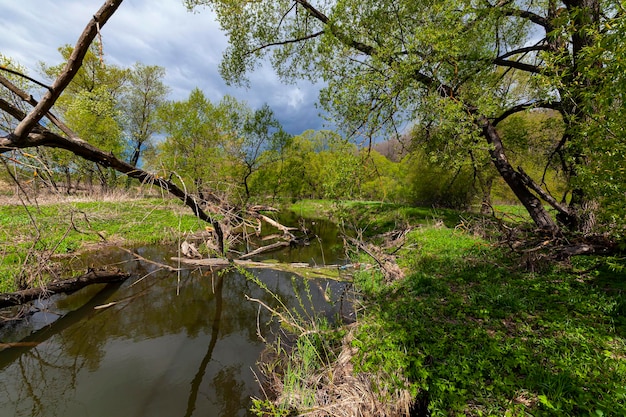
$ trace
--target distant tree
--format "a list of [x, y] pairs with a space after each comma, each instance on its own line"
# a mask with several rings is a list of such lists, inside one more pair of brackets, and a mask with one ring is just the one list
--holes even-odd
[[[129, 77], [129, 71], [106, 63], [100, 55], [99, 44], [93, 43], [86, 54], [82, 66], [57, 102], [57, 108], [69, 127], [91, 144], [120, 157], [126, 150], [123, 140], [122, 113], [120, 107], [120, 101]], [[85, 176], [88, 184], [91, 188], [94, 177], [98, 179], [103, 190], [113, 187], [117, 178], [114, 171], [84, 160], [73, 160], [69, 153], [62, 151], [48, 152], [51, 162], [56, 162], [58, 167], [65, 172], [67, 192], [71, 189], [71, 177], [76, 175]], [[64, 65], [51, 66], [41, 63], [42, 70], [51, 79], [58, 77], [64, 69]], [[68, 60], [73, 51], [73, 46], [67, 45], [58, 49], [64, 60]]]
[[259, 109], [255, 110], [250, 109], [246, 104], [231, 99], [223, 100], [228, 117], [231, 122], [228, 135], [229, 139], [227, 146], [228, 152], [240, 165], [241, 184], [244, 188], [246, 198], [250, 198], [250, 177], [263, 166], [277, 162], [281, 153], [290, 140], [290, 135], [283, 130], [270, 107], [266, 104]]
[[152, 140], [154, 136], [160, 129], [157, 116], [157, 110], [165, 101], [170, 90], [164, 83], [165, 69], [158, 66], [148, 66], [137, 62], [130, 71], [128, 78], [128, 85], [122, 96], [121, 103], [124, 131], [128, 145], [129, 157], [128, 161], [132, 166], [137, 166], [144, 150], [153, 146]]
[[313, 144], [309, 139], [309, 135], [314, 131], [307, 131], [291, 138], [286, 145], [278, 150], [269, 150], [264, 152], [261, 157], [274, 161], [270, 164], [265, 164], [251, 176], [251, 184], [257, 194], [275, 197], [289, 197], [295, 199], [317, 196], [320, 185], [313, 176], [311, 167], [309, 163], [314, 153]]
[[229, 122], [226, 117], [224, 109], [208, 100], [201, 90], [195, 88], [185, 101], [174, 101], [163, 104], [158, 110], [159, 121], [165, 135], [165, 140], [158, 145], [156, 152], [149, 164], [150, 168], [162, 171], [164, 176], [178, 176], [187, 190], [195, 192], [203, 199], [209, 199], [210, 190], [217, 188], [217, 183], [222, 179], [225, 172], [223, 144], [225, 140]]

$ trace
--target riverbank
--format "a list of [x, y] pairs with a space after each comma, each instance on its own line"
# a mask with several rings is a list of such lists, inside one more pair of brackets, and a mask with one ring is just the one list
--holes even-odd
[[55, 260], [105, 245], [131, 246], [141, 244], [169, 243], [174, 242], [186, 233], [194, 232], [207, 226], [176, 200], [168, 198], [131, 198], [127, 196], [116, 196], [112, 198], [105, 197], [89, 201], [85, 199], [40, 200], [35, 204], [7, 200], [0, 207], [0, 292], [11, 292], [35, 280], [45, 278], [50, 271], [55, 269]]
[[[384, 252], [395, 259], [404, 275], [390, 280], [378, 268], [365, 268], [353, 277], [357, 296], [356, 322], [338, 328], [326, 321], [298, 322], [302, 332], [287, 345], [271, 343], [261, 364], [268, 376], [268, 398], [258, 398], [254, 405], [259, 415], [324, 414], [330, 409], [341, 410], [346, 415], [432, 415], [505, 416], [626, 415], [626, 302], [623, 297], [626, 286], [626, 277], [619, 263], [591, 257], [572, 258], [568, 263], [552, 263], [531, 252], [521, 256], [495, 240], [480, 217], [451, 211], [404, 207], [378, 203], [340, 203], [313, 201], [293, 205], [290, 210], [307, 217], [331, 218], [345, 229], [383, 246], [385, 237], [389, 243]], [[112, 244], [128, 245], [175, 241], [183, 234], [205, 228], [179, 201], [157, 198], [117, 201], [95, 201], [51, 202], [35, 206], [5, 205], [0, 208], [1, 275], [6, 289], [17, 282], [19, 266], [53, 267], [51, 261], [60, 256], [72, 256], [93, 245]], [[367, 254], [352, 252], [355, 261], [377, 265]]]
[[[403, 278], [389, 282], [380, 271], [368, 270], [355, 275], [355, 286], [362, 301], [357, 323], [350, 325], [350, 340], [346, 342], [347, 327], [321, 332], [312, 329], [317, 336], [332, 334], [312, 343], [310, 334], [305, 333], [294, 343], [295, 349], [282, 353], [280, 366], [274, 363], [274, 376], [282, 374], [284, 379], [274, 384], [283, 388], [276, 401], [260, 400], [256, 402], [259, 415], [282, 415], [292, 414], [321, 415], [333, 405], [327, 403], [328, 398], [342, 399], [328, 393], [333, 382], [320, 385], [315, 375], [332, 375], [348, 343], [352, 351], [351, 364], [370, 392], [376, 394], [380, 405], [410, 397], [410, 415], [525, 416], [566, 416], [571, 415], [626, 416], [626, 303], [623, 294], [626, 289], [626, 274], [615, 264], [599, 258], [574, 258], [565, 263], [555, 263], [529, 253], [523, 256], [477, 233], [476, 222], [459, 218], [454, 226], [452, 213], [429, 212], [421, 217], [417, 211], [382, 205], [356, 205], [349, 209], [361, 217], [351, 222], [371, 236], [385, 231], [386, 218], [394, 218], [407, 232], [399, 249], [394, 254], [405, 273]], [[398, 415], [379, 410], [372, 414], [371, 399], [351, 408], [365, 415]], [[318, 399], [302, 405], [301, 398]]]

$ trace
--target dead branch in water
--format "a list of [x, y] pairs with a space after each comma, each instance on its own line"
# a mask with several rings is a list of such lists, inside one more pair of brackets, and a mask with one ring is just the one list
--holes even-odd
[[259, 254], [275, 250], [281, 248], [285, 247], [290, 246], [290, 242], [286, 241], [280, 241], [269, 245], [264, 246], [243, 255], [238, 259], [244, 260], [252, 257]]
[[125, 280], [130, 277], [130, 274], [118, 270], [114, 271], [100, 270], [91, 270], [86, 273], [77, 277], [65, 280], [53, 282], [41, 287], [28, 289], [11, 293], [0, 294], [0, 308], [10, 307], [59, 293], [66, 293], [76, 291], [88, 285], [96, 283], [105, 283]]
[[185, 264], [199, 267], [218, 268], [225, 268], [234, 265], [246, 268], [265, 269], [272, 269], [292, 273], [307, 278], [319, 278], [339, 280], [344, 280], [349, 278], [349, 271], [350, 267], [361, 267], [364, 265], [336, 265], [314, 266], [304, 263], [258, 262], [240, 259], [231, 260], [224, 258], [215, 258], [193, 259], [173, 257], [172, 260]]

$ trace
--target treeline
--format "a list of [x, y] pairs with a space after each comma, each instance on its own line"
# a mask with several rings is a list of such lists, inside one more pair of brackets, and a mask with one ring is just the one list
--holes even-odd
[[[87, 54], [79, 72], [55, 106], [61, 117], [80, 138], [136, 166], [170, 179], [189, 192], [207, 200], [215, 199], [233, 201], [315, 198], [372, 200], [410, 204], [461, 208], [480, 203], [485, 211], [493, 202], [515, 202], [515, 197], [505, 185], [484, 152], [479, 155], [467, 149], [450, 147], [443, 152], [436, 145], [444, 135], [447, 142], [453, 141], [454, 133], [432, 123], [417, 125], [401, 136], [357, 145], [333, 131], [306, 131], [295, 137], [286, 133], [267, 104], [256, 110], [229, 95], [214, 103], [198, 89], [194, 89], [185, 100], [168, 101], [169, 89], [164, 83], [165, 68], [138, 63], [129, 69], [107, 64], [100, 55], [98, 44], [94, 44]], [[5, 161], [6, 170], [0, 176], [23, 187], [69, 194], [105, 192], [138, 186], [113, 170], [77, 157], [68, 151], [39, 146], [30, 152], [16, 151]], [[563, 132], [562, 121], [554, 111], [534, 111], [513, 115], [499, 125], [500, 134], [511, 144], [510, 157], [532, 175], [543, 177], [545, 187], [562, 193], [563, 184], [558, 166], [543, 166], [541, 162], [551, 150], [550, 145]], [[51, 66], [41, 63], [42, 75], [52, 80], [61, 72], [62, 66]], [[18, 75], [9, 75], [14, 83], [19, 83], [24, 90], [32, 90], [32, 85]], [[25, 74], [24, 69], [3, 57], [3, 66]], [[7, 133], [14, 128], [15, 121], [4, 117], [1, 127]], [[61, 54], [66, 61], [72, 51], [71, 46], [60, 48]], [[5, 98], [20, 104], [19, 98], [9, 95]]]
[[[280, 149], [266, 151], [260, 157], [259, 170], [250, 177], [251, 190], [254, 195], [268, 197], [376, 200], [426, 206], [465, 208], [471, 205], [481, 205], [485, 211], [494, 203], [516, 203], [516, 198], [499, 176], [487, 158], [481, 159], [469, 152], [452, 155], [439, 153], [431, 148], [432, 136], [438, 134], [434, 129], [414, 128], [408, 134], [367, 146], [356, 146], [332, 131], [308, 131], [292, 138]], [[545, 186], [555, 192], [563, 193], [565, 182], [557, 165], [544, 166], [540, 162], [550, 150], [549, 142], [563, 130], [558, 116], [552, 112], [531, 112], [513, 116], [501, 125], [501, 133], [513, 144], [511, 157], [516, 165], [521, 166], [530, 174], [543, 176]]]

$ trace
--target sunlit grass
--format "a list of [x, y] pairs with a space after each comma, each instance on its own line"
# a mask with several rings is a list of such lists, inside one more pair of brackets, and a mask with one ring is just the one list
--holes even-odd
[[0, 206], [0, 291], [5, 292], [15, 289], [14, 283], [16, 278], [29, 263], [40, 262], [42, 258], [53, 258], [58, 255], [72, 254], [97, 244], [115, 244], [126, 245], [162, 243], [175, 241], [182, 233], [196, 231], [204, 225], [176, 200], [155, 198], [123, 201], [82, 201], [52, 202], [47, 204], [31, 205], [10, 204]]
[[363, 371], [403, 369], [416, 395], [428, 398], [432, 415], [525, 415], [542, 416], [565, 415], [626, 415], [626, 310], [622, 295], [626, 276], [602, 266], [589, 269], [589, 260], [574, 260], [572, 265], [548, 265], [539, 272], [527, 271], [520, 257], [462, 231], [439, 226], [414, 229], [408, 236], [408, 241], [399, 253], [399, 263], [406, 268], [407, 276], [401, 281], [388, 283], [369, 272], [358, 275], [356, 282], [368, 301], [356, 342], [362, 354], [358, 362]]

